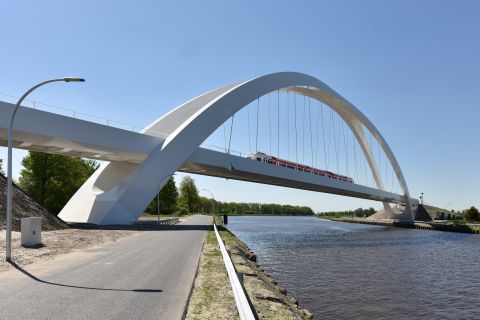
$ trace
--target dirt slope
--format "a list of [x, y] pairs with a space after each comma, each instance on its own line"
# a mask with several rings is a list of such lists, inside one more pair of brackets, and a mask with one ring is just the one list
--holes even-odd
[[[50, 213], [22, 191], [19, 187], [14, 184], [13, 201], [13, 231], [20, 231], [20, 219], [27, 217], [42, 217], [42, 230], [47, 231], [64, 229], [69, 227], [66, 223], [56, 216]], [[6, 229], [6, 188], [7, 180], [4, 175], [0, 174], [0, 229]]]

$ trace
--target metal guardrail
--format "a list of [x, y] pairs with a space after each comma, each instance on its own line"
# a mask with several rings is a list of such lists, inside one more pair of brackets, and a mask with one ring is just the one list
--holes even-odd
[[246, 294], [242, 285], [238, 277], [234, 266], [220, 235], [214, 222], [214, 227], [215, 233], [223, 258], [224, 262], [231, 285], [237, 308], [239, 315], [241, 320], [256, 320], [253, 312], [248, 301]]
[[132, 224], [137, 225], [172, 225], [180, 222], [179, 218], [177, 217], [173, 218], [161, 219], [160, 221], [154, 220], [142, 220], [132, 221]]

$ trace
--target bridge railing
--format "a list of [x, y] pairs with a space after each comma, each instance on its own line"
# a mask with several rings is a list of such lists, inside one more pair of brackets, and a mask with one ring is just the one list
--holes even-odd
[[[118, 121], [103, 117], [79, 111], [66, 107], [54, 105], [35, 100], [25, 99], [23, 107], [30, 108], [47, 112], [52, 112], [64, 116], [97, 123], [129, 131], [140, 133], [143, 129], [143, 127], [136, 125]], [[16, 96], [0, 92], [0, 96], [6, 97], [6, 102], [15, 104], [18, 98]], [[149, 130], [149, 134], [152, 135], [164, 138], [168, 137], [168, 134], [163, 132]]]
[[230, 257], [227, 250], [214, 222], [214, 229], [215, 233], [222, 255], [227, 272], [231, 285], [237, 308], [239, 315], [241, 320], [254, 320], [255, 318], [254, 313], [250, 306], [249, 302], [243, 287], [237, 275], [236, 270]]

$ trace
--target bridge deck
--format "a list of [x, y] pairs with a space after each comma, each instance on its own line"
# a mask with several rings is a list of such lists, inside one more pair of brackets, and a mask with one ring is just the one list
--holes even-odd
[[[123, 162], [139, 164], [156, 148], [164, 142], [165, 138], [130, 131], [38, 110], [22, 107], [17, 114], [14, 129], [14, 148], [64, 155], [78, 156], [100, 160]], [[182, 166], [180, 171], [198, 174], [300, 189], [341, 195], [385, 202], [403, 202], [403, 196], [381, 190], [328, 178], [277, 166], [202, 148], [198, 148]], [[6, 146], [8, 124], [13, 105], [5, 102], [0, 102], [0, 145]]]

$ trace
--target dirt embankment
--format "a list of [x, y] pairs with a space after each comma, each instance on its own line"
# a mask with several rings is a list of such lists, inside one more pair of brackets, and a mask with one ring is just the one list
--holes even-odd
[[[67, 224], [55, 215], [50, 213], [29, 196], [20, 188], [14, 184], [13, 187], [13, 223], [12, 227], [13, 231], [20, 231], [20, 219], [28, 217], [42, 217], [42, 230], [46, 231], [59, 230], [69, 228]], [[0, 174], [0, 230], [6, 229], [6, 213], [7, 199], [6, 194], [7, 190], [6, 186], [7, 180], [4, 175]]]

